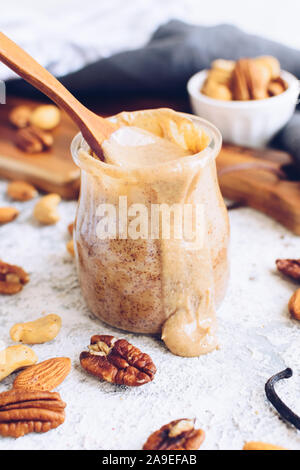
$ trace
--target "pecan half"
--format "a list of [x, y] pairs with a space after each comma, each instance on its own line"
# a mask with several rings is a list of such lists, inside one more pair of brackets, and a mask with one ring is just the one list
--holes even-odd
[[32, 126], [22, 129], [18, 130], [16, 134], [16, 145], [22, 150], [28, 153], [38, 153], [43, 151], [51, 147], [53, 143], [53, 137], [50, 133], [37, 128]]
[[5, 294], [10, 295], [15, 294], [22, 290], [23, 286], [24, 285], [29, 282], [29, 275], [20, 267], [15, 265], [11, 265], [0, 260], [0, 294]]
[[65, 418], [65, 414], [64, 410], [66, 406], [58, 393], [47, 392], [43, 391], [19, 390], [13, 389], [0, 394], [0, 435], [7, 437], [8, 436], [16, 438], [20, 437], [32, 432], [46, 432], [57, 427], [63, 423]]
[[276, 259], [276, 264], [278, 271], [279, 271], [288, 277], [289, 277], [295, 280], [300, 281], [300, 259], [278, 259], [277, 261]]
[[156, 372], [156, 368], [150, 356], [142, 352], [124, 339], [117, 340], [115, 337], [107, 335], [94, 335], [91, 339], [89, 350], [81, 353], [80, 360], [82, 367], [91, 374], [105, 381], [117, 384], [131, 386], [140, 386], [152, 381]]
[[143, 447], [143, 450], [197, 450], [204, 440], [205, 434], [203, 430], [194, 428], [195, 420], [180, 419], [172, 421], [168, 424], [163, 426], [157, 431], [150, 435]]

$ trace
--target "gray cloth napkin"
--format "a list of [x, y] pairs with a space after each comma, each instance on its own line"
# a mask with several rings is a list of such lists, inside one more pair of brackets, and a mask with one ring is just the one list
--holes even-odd
[[[69, 88], [74, 94], [95, 93], [99, 96], [117, 92], [175, 92], [182, 93], [185, 89], [187, 80], [195, 73], [200, 70], [209, 67], [211, 62], [217, 58], [231, 59], [236, 60], [242, 57], [252, 57], [260, 55], [272, 55], [278, 58], [283, 68], [300, 78], [300, 51], [267, 39], [246, 33], [232, 25], [205, 26], [191, 25], [174, 19], [158, 28], [148, 43], [143, 48], [119, 53], [89, 65], [78, 71], [60, 78], [63, 84]], [[300, 167], [300, 113], [295, 113], [293, 118], [273, 144], [292, 153]], [[14, 80], [8, 85], [8, 89], [16, 92], [29, 93], [30, 88], [21, 80]]]

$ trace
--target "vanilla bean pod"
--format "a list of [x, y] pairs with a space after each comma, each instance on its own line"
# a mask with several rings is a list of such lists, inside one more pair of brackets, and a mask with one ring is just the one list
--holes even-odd
[[288, 422], [294, 425], [296, 428], [300, 430], [300, 417], [293, 412], [284, 402], [280, 399], [275, 390], [275, 385], [279, 380], [286, 379], [292, 377], [293, 373], [292, 369], [288, 368], [276, 374], [269, 379], [265, 385], [265, 389], [266, 395], [268, 399], [272, 404], [278, 412], [281, 417]]

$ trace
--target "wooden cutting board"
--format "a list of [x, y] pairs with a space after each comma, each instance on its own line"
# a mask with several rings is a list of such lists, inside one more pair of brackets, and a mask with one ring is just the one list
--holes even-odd
[[20, 179], [30, 182], [40, 189], [49, 192], [54, 192], [60, 194], [63, 198], [70, 199], [77, 197], [79, 189], [79, 184], [80, 170], [75, 165], [72, 160], [70, 152], [70, 144], [74, 135], [79, 131], [73, 123], [66, 114], [62, 112], [62, 117], [61, 122], [57, 128], [53, 130], [54, 144], [52, 148], [42, 153], [30, 154], [24, 152], [15, 145], [15, 140], [16, 130], [9, 122], [8, 116], [12, 108], [17, 105], [25, 104], [33, 108], [40, 104], [36, 102], [9, 98], [8, 103], [4, 105], [0, 105], [0, 177], [11, 179]]
[[[217, 159], [217, 165], [222, 193], [225, 197], [254, 208], [272, 217], [295, 233], [300, 235], [300, 175], [298, 174], [299, 181], [291, 181], [290, 172], [280, 174], [280, 169], [289, 170], [292, 164], [292, 159], [289, 154], [271, 149], [256, 150], [227, 145], [223, 145], [222, 151]], [[10, 98], [7, 105], [0, 105], [0, 176], [9, 179], [22, 179], [30, 182], [40, 189], [49, 192], [55, 192], [68, 199], [78, 198], [80, 172], [73, 162], [70, 153], [70, 144], [73, 137], [78, 131], [76, 127], [68, 117], [63, 112], [61, 124], [53, 131], [54, 139], [54, 145], [49, 151], [32, 155], [23, 152], [16, 147], [14, 143], [16, 131], [9, 122], [8, 115], [13, 106], [25, 103], [32, 107], [38, 106], [36, 102]], [[266, 168], [259, 168], [262, 163]]]
[[[237, 201], [254, 208], [268, 215], [276, 220], [298, 235], [300, 235], [300, 176], [297, 170], [293, 165], [292, 157], [286, 153], [270, 149], [256, 150], [224, 145], [222, 150], [217, 160], [217, 165], [221, 190], [224, 197]], [[262, 163], [267, 168], [258, 168]], [[298, 181], [292, 181], [296, 178]]]

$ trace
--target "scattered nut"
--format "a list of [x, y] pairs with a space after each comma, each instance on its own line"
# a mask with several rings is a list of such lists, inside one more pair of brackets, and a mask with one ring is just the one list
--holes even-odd
[[60, 110], [56, 106], [52, 105], [41, 105], [36, 108], [31, 114], [30, 119], [31, 124], [41, 129], [46, 130], [51, 130], [55, 128], [59, 124], [61, 117]]
[[277, 261], [276, 259], [276, 264], [277, 268], [280, 272], [288, 277], [297, 281], [300, 281], [300, 259], [278, 259]]
[[41, 223], [47, 225], [51, 225], [57, 223], [60, 219], [59, 212], [58, 214], [57, 207], [62, 198], [58, 194], [49, 194], [41, 198], [36, 204], [34, 210], [34, 217]]
[[10, 198], [14, 200], [21, 201], [27, 201], [33, 199], [37, 194], [37, 190], [30, 184], [26, 182], [22, 181], [14, 181], [10, 183], [9, 182], [7, 189], [7, 193]]
[[66, 245], [67, 249], [67, 250], [73, 258], [74, 256], [75, 258], [74, 242], [75, 241], [72, 240], [68, 241]]
[[23, 105], [13, 108], [9, 115], [9, 121], [16, 127], [22, 129], [20, 128], [25, 128], [29, 123], [30, 117], [32, 113], [32, 111], [29, 106]]
[[243, 450], [251, 451], [252, 450], [272, 451], [273, 450], [287, 450], [287, 449], [275, 445], [269, 444], [262, 442], [257, 442], [251, 441], [244, 444]]
[[73, 235], [74, 227], [74, 222], [73, 222], [69, 224], [68, 227], [68, 231], [71, 236]]
[[57, 393], [33, 390], [13, 389], [0, 394], [0, 435], [6, 437], [8, 436], [18, 438], [32, 432], [46, 432], [61, 425], [65, 419], [65, 410], [66, 405], [61, 399], [60, 395]]
[[175, 420], [166, 425], [162, 426], [159, 430], [150, 435], [143, 447], [143, 450], [198, 450], [200, 446], [203, 443], [205, 436], [204, 430], [194, 428], [194, 420], [181, 419], [179, 420]]
[[32, 365], [36, 363], [38, 359], [35, 353], [32, 349], [27, 346], [23, 345], [14, 345], [7, 348], [0, 352], [0, 381], [1, 381], [15, 371], [24, 367]]
[[288, 306], [290, 314], [291, 314], [293, 318], [300, 321], [300, 289], [297, 289], [290, 299]]
[[66, 357], [58, 357], [56, 358], [52, 358], [35, 365], [27, 368], [18, 375], [15, 380], [13, 386], [14, 389], [29, 389], [47, 391], [51, 391], [60, 385], [65, 380], [71, 369], [71, 360]]
[[87, 372], [108, 382], [130, 386], [140, 386], [152, 381], [156, 372], [156, 368], [149, 355], [143, 353], [124, 339], [118, 340], [112, 336], [106, 335], [96, 335], [91, 338], [91, 342], [89, 348], [89, 352], [85, 351], [81, 353], [80, 358], [81, 365]]
[[19, 211], [15, 208], [13, 207], [0, 207], [0, 224], [4, 224], [8, 223], [12, 221], [19, 215]]
[[19, 148], [25, 152], [30, 153], [38, 153], [48, 149], [53, 145], [53, 136], [49, 133], [38, 128], [30, 126], [26, 128], [18, 130], [16, 134], [16, 144]]
[[10, 295], [15, 294], [21, 291], [24, 285], [29, 282], [29, 275], [21, 268], [15, 265], [11, 265], [0, 260], [0, 294], [5, 294]]
[[51, 314], [31, 322], [15, 324], [10, 331], [10, 335], [13, 341], [26, 343], [27, 344], [39, 344], [51, 341], [57, 336], [61, 328], [61, 317], [55, 314]]

